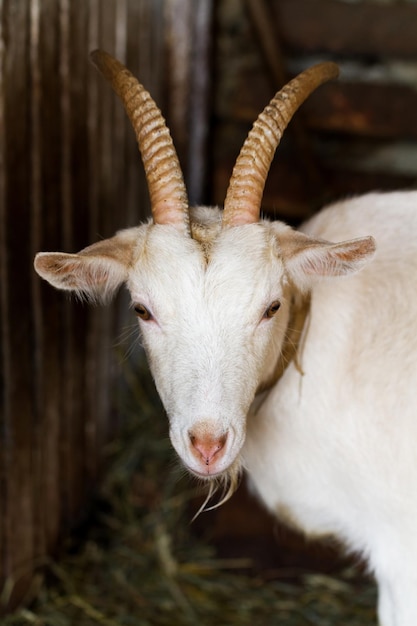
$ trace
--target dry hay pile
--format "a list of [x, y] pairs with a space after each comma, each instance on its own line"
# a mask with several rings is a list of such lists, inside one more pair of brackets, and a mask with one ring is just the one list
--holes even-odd
[[186, 477], [180, 476], [167, 435], [166, 420], [145, 370], [129, 377], [129, 388], [123, 395], [127, 417], [124, 435], [107, 451], [112, 458], [111, 468], [104, 482], [95, 509], [95, 522], [77, 543], [70, 545], [58, 561], [48, 563], [42, 573], [42, 579], [35, 603], [2, 620], [3, 626], [192, 626], [199, 624], [206, 626], [308, 626], [363, 626], [375, 623], [375, 588], [347, 571], [337, 578], [306, 573], [299, 583], [267, 580], [258, 573], [250, 575], [250, 565], [245, 558], [230, 561], [217, 558], [212, 548], [194, 536], [190, 524], [192, 513], [190, 503], [195, 497], [195, 489]]

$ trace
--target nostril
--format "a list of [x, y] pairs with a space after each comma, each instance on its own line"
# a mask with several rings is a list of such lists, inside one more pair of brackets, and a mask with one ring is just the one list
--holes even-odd
[[224, 448], [227, 438], [227, 432], [219, 437], [213, 436], [207, 434], [199, 436], [190, 432], [189, 435], [191, 443], [194, 449], [208, 466], [215, 456]]

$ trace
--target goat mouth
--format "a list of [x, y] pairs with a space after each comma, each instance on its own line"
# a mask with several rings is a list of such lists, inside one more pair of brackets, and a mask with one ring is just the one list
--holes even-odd
[[206, 482], [216, 482], [219, 484], [224, 484], [230, 482], [236, 482], [236, 477], [240, 475], [242, 467], [241, 460], [239, 456], [230, 461], [224, 458], [208, 463], [203, 460], [200, 462], [187, 462], [183, 459], [183, 463], [186, 469], [195, 477]]
[[193, 475], [198, 478], [201, 479], [209, 480], [213, 479], [217, 479], [227, 474], [227, 469], [217, 470], [219, 471], [213, 470], [208, 465], [205, 471], [200, 471], [190, 467], [190, 466], [186, 465], [187, 470]]

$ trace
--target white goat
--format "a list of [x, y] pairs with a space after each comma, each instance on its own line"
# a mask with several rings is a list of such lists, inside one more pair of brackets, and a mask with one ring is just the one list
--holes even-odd
[[73, 290], [94, 299], [107, 299], [124, 282], [130, 291], [155, 381], [169, 418], [171, 440], [184, 465], [195, 475], [208, 479], [227, 475], [234, 487], [236, 474], [242, 466], [268, 509], [311, 535], [334, 534], [367, 558], [379, 584], [379, 619], [382, 626], [417, 626], [417, 420], [415, 395], [417, 387], [417, 192], [371, 194], [335, 205], [320, 212], [297, 232], [283, 224], [258, 218], [265, 179], [281, 134], [298, 105], [320, 84], [338, 74], [334, 64], [322, 64], [301, 74], [278, 93], [258, 119], [244, 145], [233, 172], [224, 209], [189, 209], [180, 167], [164, 120], [147, 92], [122, 65], [105, 53], [97, 52], [92, 57], [123, 100], [136, 132], [149, 184], [154, 221], [123, 231], [76, 254], [41, 253], [36, 256], [36, 271], [57, 288]]

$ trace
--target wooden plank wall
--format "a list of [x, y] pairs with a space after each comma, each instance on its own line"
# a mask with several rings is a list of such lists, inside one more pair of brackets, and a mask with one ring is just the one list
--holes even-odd
[[[204, 143], [207, 133], [205, 116], [187, 95], [181, 104], [193, 114], [178, 120], [173, 114], [177, 103], [167, 99], [167, 93], [180, 93], [185, 84], [202, 83], [203, 93], [209, 86], [207, 67], [212, 2], [197, 3], [198, 11], [191, 11], [191, 0], [182, 3], [175, 0], [3, 0], [0, 4], [0, 458], [0, 582], [2, 610], [13, 605], [26, 594], [33, 571], [56, 546], [58, 541], [85, 513], [100, 471], [102, 446], [113, 433], [117, 416], [112, 391], [119, 372], [114, 348], [121, 326], [129, 320], [125, 301], [107, 309], [90, 309], [53, 290], [36, 276], [32, 268], [34, 253], [41, 250], [75, 251], [128, 225], [134, 225], [149, 213], [148, 194], [135, 141], [121, 106], [88, 61], [88, 51], [100, 46], [120, 57], [141, 80], [172, 121], [174, 138], [192, 140], [198, 147], [200, 179], [192, 194], [198, 199], [204, 184]], [[179, 28], [186, 17], [188, 28], [181, 58], [178, 54]], [[199, 134], [188, 133], [191, 119]]]
[[414, 2], [374, 2], [363, 0], [350, 3], [337, 0], [224, 0], [219, 11], [217, 42], [217, 65], [213, 186], [215, 202], [222, 202], [234, 159], [251, 124], [275, 92], [286, 80], [315, 62], [329, 60], [337, 61], [342, 69], [339, 81], [324, 86], [303, 106], [282, 142], [267, 182], [263, 205], [266, 213], [296, 222], [308, 215], [324, 202], [343, 196], [375, 189], [391, 189], [415, 186], [417, 178], [417, 8]]

